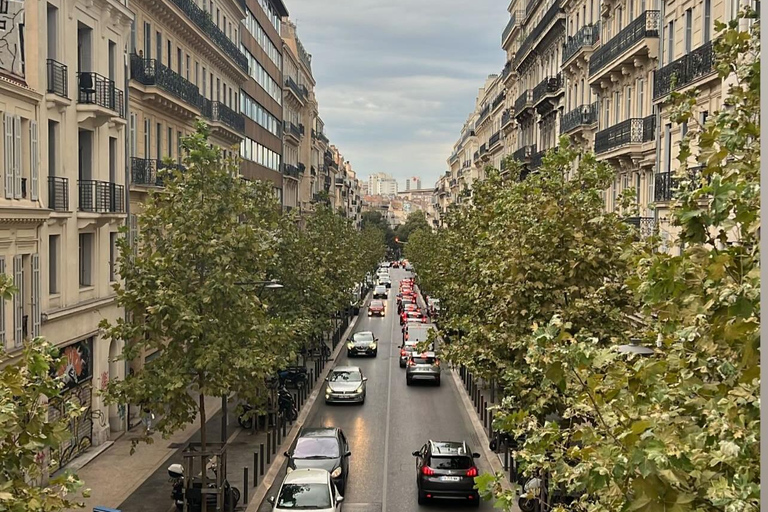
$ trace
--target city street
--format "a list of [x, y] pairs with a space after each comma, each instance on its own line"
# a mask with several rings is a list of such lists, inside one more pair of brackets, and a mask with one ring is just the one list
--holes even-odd
[[[421, 508], [417, 503], [415, 459], [411, 454], [430, 439], [437, 440], [467, 441], [473, 451], [479, 451], [479, 443], [461, 401], [457, 388], [446, 367], [440, 388], [430, 384], [406, 386], [405, 371], [398, 364], [399, 347], [402, 337], [397, 315], [396, 296], [400, 280], [406, 275], [405, 271], [392, 269], [391, 274], [393, 280], [385, 318], [369, 318], [364, 309], [354, 331], [372, 330], [379, 339], [378, 357], [347, 359], [345, 351], [339, 356], [337, 365], [358, 365], [368, 378], [367, 397], [364, 405], [326, 405], [321, 398], [314, 404], [305, 427], [331, 426], [340, 427], [348, 438], [351, 447], [350, 474], [343, 507], [344, 512], [405, 512], [417, 510], [472, 509], [462, 503], [438, 502]], [[285, 461], [280, 476], [266, 496], [274, 496], [285, 473]], [[477, 463], [481, 473], [489, 470], [488, 462], [480, 458]], [[273, 509], [265, 499], [258, 512], [268, 512]], [[480, 510], [492, 510], [490, 503], [482, 503]]]

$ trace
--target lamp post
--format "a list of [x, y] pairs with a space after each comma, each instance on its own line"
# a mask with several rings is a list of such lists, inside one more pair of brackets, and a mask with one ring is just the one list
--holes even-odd
[[[267, 281], [236, 282], [235, 284], [239, 286], [260, 286], [260, 287], [256, 296], [259, 297], [264, 290], [275, 290], [284, 288], [284, 286], [276, 280], [269, 280]], [[227, 395], [222, 395], [221, 400], [222, 400], [221, 407], [222, 412], [221, 429], [221, 440], [222, 444], [226, 444], [228, 436], [227, 435], [227, 422], [228, 418]]]

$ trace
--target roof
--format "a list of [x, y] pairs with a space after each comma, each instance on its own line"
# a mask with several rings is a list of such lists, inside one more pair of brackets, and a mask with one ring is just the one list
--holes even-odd
[[328, 482], [329, 476], [329, 472], [324, 469], [304, 468], [302, 469], [296, 469], [287, 474], [283, 480], [283, 484], [312, 483], [324, 484]]
[[431, 450], [432, 454], [440, 456], [441, 455], [449, 456], [454, 455], [462, 455], [471, 456], [471, 453], [468, 448], [466, 442], [442, 441], [434, 441], [430, 440]]
[[[303, 428], [300, 432], [298, 437], [335, 437], [338, 429], [334, 427], [318, 427], [316, 428]], [[340, 367], [336, 369], [341, 369], [344, 367]]]
[[338, 367], [334, 367], [332, 371], [337, 372], [352, 372], [354, 371], [361, 372], [361, 371], [360, 367], [354, 366], [336, 366]]
[[[360, 331], [353, 333], [353, 338], [366, 336], [367, 337], [373, 338], [375, 337], [372, 331]], [[377, 302], [381, 302], [381, 300], [375, 300], [377, 301], [372, 301], [374, 302], [379, 301]]]

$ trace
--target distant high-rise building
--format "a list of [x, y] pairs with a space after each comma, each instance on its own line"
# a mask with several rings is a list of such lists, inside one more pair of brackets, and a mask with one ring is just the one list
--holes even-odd
[[407, 179], [405, 185], [405, 189], [406, 191], [415, 190], [421, 189], [421, 178], [419, 177], [412, 177]]
[[398, 190], [398, 183], [392, 176], [385, 173], [375, 173], [369, 177], [368, 184], [368, 193], [371, 195], [375, 195], [392, 196], [397, 194]]

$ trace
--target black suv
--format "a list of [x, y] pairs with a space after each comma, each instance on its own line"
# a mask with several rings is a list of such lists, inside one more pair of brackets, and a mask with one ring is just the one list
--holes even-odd
[[330, 427], [326, 428], [302, 428], [289, 451], [285, 452], [285, 456], [289, 459], [288, 464], [289, 471], [302, 468], [324, 469], [330, 472], [332, 480], [340, 494], [344, 494], [348, 478], [350, 453], [348, 442], [341, 429]]
[[471, 452], [466, 442], [438, 441], [429, 440], [419, 451], [412, 452], [416, 459], [418, 498], [418, 503], [423, 506], [431, 498], [463, 499], [467, 500], [475, 506], [479, 507], [480, 498], [478, 492], [475, 488], [475, 478], [479, 473], [473, 459], [479, 458], [480, 454]]

